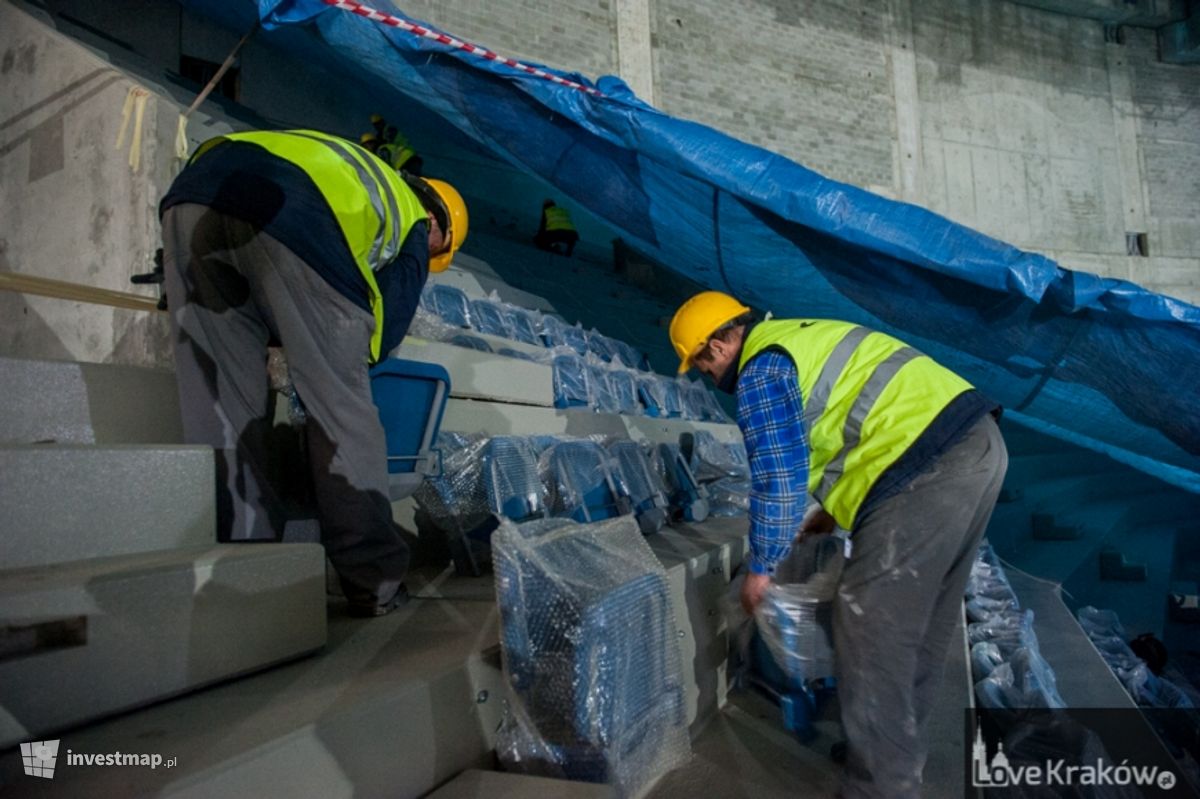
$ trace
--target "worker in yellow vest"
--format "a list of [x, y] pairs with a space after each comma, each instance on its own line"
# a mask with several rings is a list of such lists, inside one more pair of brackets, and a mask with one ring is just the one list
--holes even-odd
[[167, 293], [170, 298], [176, 367], [186, 441], [214, 446], [218, 474], [218, 538], [224, 541], [278, 540], [283, 536], [285, 484], [273, 469], [266, 347], [283, 346], [295, 387], [307, 413], [304, 433], [321, 537], [354, 615], [382, 615], [402, 603], [409, 551], [393, 521], [388, 488], [385, 437], [371, 394], [367, 369], [399, 344], [413, 318], [427, 274], [444, 270], [467, 236], [468, 216], [460, 194], [445, 182], [403, 177], [362, 146], [315, 130], [231, 133], [202, 143], [161, 201]]
[[378, 149], [377, 153], [381, 159], [391, 164], [394, 170], [402, 170], [414, 176], [421, 176], [423, 169], [423, 159], [417, 155], [415, 150], [404, 135], [400, 133], [397, 127], [389, 125], [385, 129], [383, 143]]
[[579, 237], [567, 209], [557, 205], [552, 199], [545, 199], [543, 205], [539, 229], [534, 239], [535, 245], [541, 249], [571, 256]]
[[[710, 291], [693, 296], [677, 310], [668, 332], [683, 372], [694, 366], [724, 391], [736, 394], [737, 416], [751, 467], [749, 571], [740, 597], [748, 613], [761, 602], [775, 569], [798, 536], [833, 532], [837, 526], [850, 533], [849, 551], [834, 604], [833, 627], [839, 700], [847, 741], [846, 762], [839, 797], [919, 797], [926, 750], [923, 736], [950, 640], [960, 619], [965, 584], [1004, 479], [1008, 455], [996, 420], [1000, 408], [961, 377], [891, 336], [846, 322], [817, 319], [756, 320], [749, 308], [725, 293]], [[805, 520], [806, 498], [812, 495], [822, 509]]]

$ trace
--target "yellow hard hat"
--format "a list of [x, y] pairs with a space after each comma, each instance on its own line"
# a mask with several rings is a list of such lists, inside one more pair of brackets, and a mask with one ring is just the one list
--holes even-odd
[[370, 121], [373, 125], [384, 121], [384, 119], [379, 113], [375, 113], [370, 115]]
[[444, 181], [428, 178], [421, 178], [436, 195], [445, 211], [445, 219], [439, 218], [443, 231], [449, 242], [449, 247], [443, 253], [430, 257], [429, 268], [431, 272], [441, 272], [448, 268], [454, 255], [466, 239], [469, 226], [468, 212], [464, 200], [456, 189]]
[[689, 299], [677, 310], [670, 324], [669, 335], [672, 346], [681, 360], [678, 370], [681, 375], [692, 367], [692, 359], [698, 354], [714, 333], [728, 323], [751, 310], [728, 294], [715, 291], [706, 291], [698, 294]]
[[361, 134], [359, 144], [366, 144], [369, 142], [378, 140], [377, 134], [373, 132], [368, 132]]

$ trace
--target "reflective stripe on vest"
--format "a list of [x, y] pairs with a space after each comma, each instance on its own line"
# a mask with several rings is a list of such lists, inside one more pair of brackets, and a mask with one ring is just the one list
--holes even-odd
[[758, 323], [747, 337], [738, 367], [740, 372], [751, 358], [768, 349], [784, 351], [796, 365], [810, 452], [809, 491], [844, 529], [852, 530], [860, 508], [879, 476], [891, 466], [919, 437], [951, 400], [973, 387], [961, 377], [893, 337], [849, 323], [827, 320], [777, 320]]
[[416, 195], [393, 170], [364, 148], [334, 136], [310, 130], [291, 131], [261, 131], [226, 134], [203, 143], [191, 158], [192, 163], [220, 141], [247, 142], [261, 147], [275, 156], [294, 164], [306, 173], [321, 193], [338, 224], [348, 248], [368, 286], [368, 297], [375, 323], [371, 341], [370, 360], [379, 361], [382, 341], [384, 309], [374, 273], [395, 258], [413, 225], [427, 216]]
[[546, 221], [545, 229], [548, 231], [559, 230], [573, 230], [575, 229], [570, 219], [569, 213], [566, 209], [556, 206], [550, 206], [544, 210]]

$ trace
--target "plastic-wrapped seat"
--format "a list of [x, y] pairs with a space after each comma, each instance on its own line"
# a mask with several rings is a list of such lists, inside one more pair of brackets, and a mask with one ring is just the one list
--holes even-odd
[[473, 336], [465, 333], [459, 333], [449, 338], [447, 342], [458, 346], [473, 349], [484, 352], [492, 352], [490, 344], [485, 340], [477, 336]]
[[684, 414], [684, 402], [680, 382], [676, 380], [659, 376], [659, 380], [662, 387], [664, 416], [671, 418], [681, 418]]
[[459, 327], [467, 328], [471, 327], [471, 318], [470, 303], [465, 293], [455, 287], [441, 284], [433, 284], [427, 286], [422, 296], [422, 301], [427, 303], [427, 308], [448, 324]]
[[608, 369], [607, 377], [610, 390], [615, 400], [617, 412], [628, 415], [636, 415], [641, 413], [642, 407], [638, 400], [638, 391], [636, 379], [633, 373], [621, 368]]
[[497, 755], [507, 769], [570, 780], [610, 783], [619, 797], [642, 795], [656, 777], [686, 762], [689, 752], [681, 659], [666, 574], [629, 517], [594, 524], [576, 525], [553, 519], [516, 526], [504, 522], [494, 537], [494, 559], [505, 678], [515, 694], [497, 735]]
[[530, 442], [522, 437], [498, 436], [492, 438], [484, 448], [481, 456], [484, 486], [489, 506], [495, 514], [519, 523], [547, 516], [546, 490], [539, 477], [537, 456]]
[[554, 403], [555, 407], [561, 409], [593, 406], [593, 395], [592, 376], [588, 365], [582, 357], [569, 350], [564, 350], [555, 354], [552, 360]]
[[553, 516], [571, 519], [578, 522], [592, 522], [630, 513], [631, 507], [628, 499], [619, 492], [614, 474], [614, 462], [605, 449], [591, 440], [561, 441], [542, 453], [538, 470], [546, 476], [545, 482], [552, 488], [551, 511]]
[[538, 325], [537, 312], [518, 307], [507, 303], [503, 308], [514, 340], [531, 345], [544, 346], [544, 342], [538, 334]]
[[666, 418], [668, 414], [666, 408], [666, 394], [658, 375], [645, 374], [635, 377], [637, 387], [638, 399], [642, 406], [645, 415], [656, 418]]
[[703, 484], [724, 478], [749, 479], [748, 464], [737, 462], [729, 448], [717, 440], [713, 434], [705, 429], [680, 435], [680, 447], [696, 479]]
[[708, 496], [704, 487], [695, 479], [682, 453], [678, 444], [661, 443], [655, 448], [652, 460], [655, 469], [667, 490], [667, 495], [673, 516], [689, 522], [701, 522], [709, 516]]
[[610, 371], [601, 363], [591, 363], [588, 367], [590, 374], [592, 388], [593, 406], [597, 412], [617, 414], [621, 411], [619, 399], [615, 393], [610, 378]]
[[471, 319], [473, 328], [478, 332], [505, 338], [512, 338], [513, 336], [508, 318], [500, 304], [490, 299], [476, 299], [471, 301]]
[[609, 442], [608, 449], [616, 460], [619, 471], [619, 488], [628, 497], [642, 533], [648, 535], [659, 530], [668, 521], [669, 511], [665, 488], [659, 476], [652, 468], [642, 447], [634, 441], [620, 439]]
[[569, 325], [559, 317], [549, 314], [542, 316], [541, 325], [541, 335], [546, 346], [553, 348], [563, 346], [569, 347], [581, 356], [586, 356], [588, 352], [588, 346], [587, 333], [577, 325]]

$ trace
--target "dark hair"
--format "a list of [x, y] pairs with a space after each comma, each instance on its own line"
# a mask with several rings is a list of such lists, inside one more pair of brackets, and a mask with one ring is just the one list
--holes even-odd
[[749, 326], [757, 320], [753, 312], [747, 312], [726, 323], [711, 334], [702, 349], [694, 356], [693, 360], [709, 360], [713, 357], [709, 346], [712, 340], [717, 339], [728, 343], [732, 338], [735, 330]]

